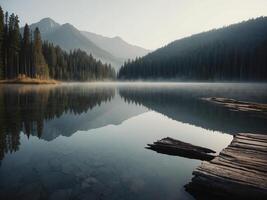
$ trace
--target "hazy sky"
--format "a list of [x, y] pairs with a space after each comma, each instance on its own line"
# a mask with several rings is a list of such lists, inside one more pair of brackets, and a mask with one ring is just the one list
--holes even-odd
[[72, 24], [79, 29], [94, 32], [108, 37], [119, 36], [129, 42], [150, 49], [155, 49], [164, 45], [174, 40], [200, 32], [256, 17], [261, 16], [267, 16], [267, 0], [0, 0], [0, 4], [4, 10], [18, 14], [22, 25], [26, 22], [31, 23], [36, 22], [45, 17], [49, 17], [62, 24], [68, 22]]

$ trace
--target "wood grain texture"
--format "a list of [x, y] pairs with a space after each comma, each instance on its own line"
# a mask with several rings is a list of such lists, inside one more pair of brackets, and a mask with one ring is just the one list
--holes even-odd
[[148, 149], [150, 149], [163, 154], [179, 156], [193, 159], [206, 160], [210, 160], [214, 158], [214, 155], [211, 154], [216, 152], [212, 150], [207, 148], [194, 145], [187, 143], [168, 137], [160, 140], [152, 144], [148, 144], [147, 150]]
[[193, 172], [194, 177], [192, 179], [191, 183], [185, 186], [190, 193], [198, 199], [208, 199], [212, 198], [221, 199], [267, 199], [267, 135], [241, 133], [241, 134], [236, 135], [230, 145], [226, 148], [217, 156], [213, 160], [202, 162], [200, 166]]

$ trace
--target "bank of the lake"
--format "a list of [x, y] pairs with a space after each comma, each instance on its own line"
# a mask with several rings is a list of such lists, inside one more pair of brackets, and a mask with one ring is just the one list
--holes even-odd
[[14, 78], [16, 79], [12, 79], [0, 80], [0, 84], [58, 84], [61, 82], [53, 79], [44, 79], [28, 78]]

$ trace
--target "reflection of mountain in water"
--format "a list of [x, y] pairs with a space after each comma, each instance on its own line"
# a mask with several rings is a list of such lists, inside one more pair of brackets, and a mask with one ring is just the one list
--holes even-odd
[[134, 105], [130, 106], [124, 103], [122, 99], [115, 95], [115, 87], [97, 87], [85, 85], [39, 86], [17, 86], [2, 86], [0, 90], [0, 159], [3, 158], [5, 153], [19, 150], [20, 140], [20, 134], [22, 130], [29, 138], [32, 134], [46, 140], [52, 140], [60, 135], [69, 136], [79, 130], [88, 130], [93, 128], [97, 128], [111, 124], [118, 124], [131, 117], [137, 115], [146, 111], [146, 109], [141, 107], [137, 108]]
[[100, 106], [96, 106], [92, 108], [89, 112], [85, 112], [78, 115], [68, 112], [56, 119], [45, 122], [43, 133], [41, 138], [47, 140], [51, 140], [60, 135], [66, 136], [70, 136], [78, 130], [86, 130], [93, 129], [105, 126], [109, 124], [118, 125], [123, 121], [127, 119], [140, 114], [146, 111], [147, 109], [141, 106], [137, 107], [134, 105], [129, 105], [124, 102], [117, 94], [111, 101], [105, 103]]
[[163, 88], [159, 87], [135, 88], [136, 87], [126, 88], [120, 88], [120, 94], [128, 103], [129, 101], [143, 105], [150, 109], [154, 110], [167, 116], [175, 120], [212, 130], [235, 134], [239, 132], [260, 132], [262, 133], [267, 131], [266, 123], [266, 119], [256, 117], [243, 113], [230, 111], [222, 107], [203, 100], [200, 98], [213, 96], [233, 98], [240, 100], [264, 102], [267, 102], [267, 87], [263, 86], [255, 87], [247, 85], [228, 85], [224, 86], [218, 85], [209, 86], [207, 83], [188, 87], [167, 87]]

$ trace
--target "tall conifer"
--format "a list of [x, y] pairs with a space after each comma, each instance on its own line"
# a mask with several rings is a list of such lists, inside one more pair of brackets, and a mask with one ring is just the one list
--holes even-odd
[[22, 70], [25, 75], [30, 76], [30, 68], [31, 62], [30, 64], [31, 56], [31, 47], [30, 34], [30, 30], [28, 24], [26, 24], [24, 28], [23, 38], [22, 47], [22, 63], [21, 61], [22, 66], [20, 67], [24, 68]]
[[34, 32], [34, 36], [33, 51], [33, 64], [35, 71], [35, 75], [39, 78], [40, 78], [44, 79], [49, 77], [49, 72], [48, 67], [45, 61], [42, 50], [42, 42], [40, 32], [38, 28], [36, 28]]
[[0, 79], [3, 79], [4, 77], [4, 71], [3, 60], [4, 62], [3, 58], [4, 56], [3, 49], [4, 33], [4, 14], [2, 9], [0, 5]]

